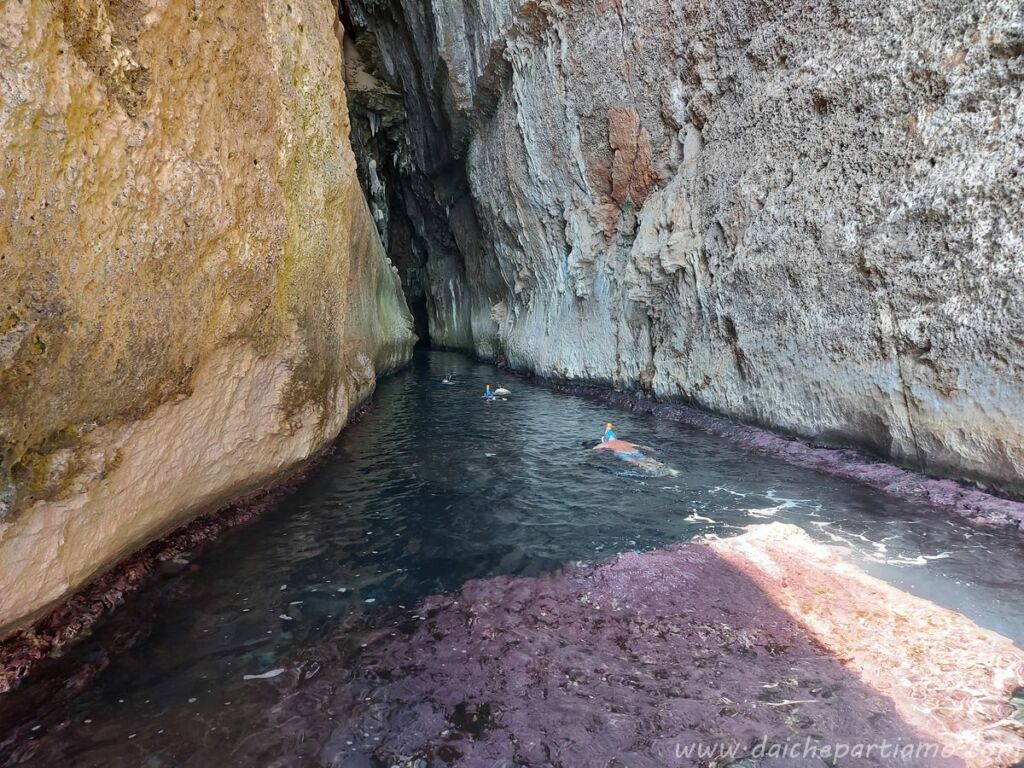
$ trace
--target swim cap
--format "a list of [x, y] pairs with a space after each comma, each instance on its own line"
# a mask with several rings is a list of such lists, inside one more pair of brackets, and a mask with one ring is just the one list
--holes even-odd
[[610, 429], [613, 428], [613, 424], [611, 422], [607, 422], [606, 424], [606, 428]]

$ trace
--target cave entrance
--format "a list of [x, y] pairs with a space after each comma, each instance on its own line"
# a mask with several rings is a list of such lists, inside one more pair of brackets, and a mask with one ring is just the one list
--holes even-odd
[[414, 331], [418, 338], [415, 348], [430, 348], [431, 342], [429, 331], [429, 318], [426, 298], [425, 294], [421, 293], [411, 297], [407, 290], [406, 295], [407, 303], [413, 317]]
[[[404, 12], [401, 0], [339, 0], [339, 20], [344, 27], [343, 50], [350, 122], [350, 140], [356, 161], [357, 175], [385, 251], [398, 272], [420, 348], [465, 340], [451, 332], [456, 319], [464, 323], [467, 315], [455, 311], [456, 296], [462, 297], [464, 254], [479, 247], [481, 238], [466, 171], [467, 146], [470, 134], [467, 125], [451, 125], [443, 94], [434, 91], [429, 68], [425, 68], [402, 22]], [[380, 37], [407, 50], [381, 51]]]

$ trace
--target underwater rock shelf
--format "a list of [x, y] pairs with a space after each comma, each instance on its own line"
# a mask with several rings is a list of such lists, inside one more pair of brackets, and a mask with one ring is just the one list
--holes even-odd
[[[361, 754], [391, 763], [424, 759], [460, 765], [511, 764], [603, 765], [612, 755], [630, 766], [722, 765], [759, 754], [767, 765], [784, 754], [801, 758], [785, 765], [822, 765], [839, 750], [849, 750], [841, 765], [993, 766], [1010, 764], [1024, 755], [1024, 741], [1010, 723], [1012, 691], [1024, 682], [1024, 655], [1007, 640], [956, 614], [879, 582], [793, 526], [774, 524], [755, 527], [743, 535], [643, 554], [629, 553], [597, 567], [582, 564], [539, 578], [495, 578], [470, 582], [457, 595], [430, 597], [420, 612], [423, 619], [410, 635], [385, 638], [367, 648], [355, 679], [335, 694], [336, 727], [325, 748], [334, 762]], [[718, 764], [707, 750], [732, 750]]]

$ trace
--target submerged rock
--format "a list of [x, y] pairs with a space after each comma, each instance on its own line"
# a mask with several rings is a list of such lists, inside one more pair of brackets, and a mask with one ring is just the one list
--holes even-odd
[[287, 472], [333, 439], [350, 413], [373, 389], [375, 375], [406, 359], [413, 343], [409, 315], [356, 181], [334, 11], [326, 0], [223, 2], [216, 4], [33, 0], [3, 4], [0, 14], [0, 349], [0, 633], [26, 621], [119, 559], [194, 515]]
[[709, 546], [759, 587], [780, 608], [797, 619], [822, 646], [867, 685], [892, 700], [903, 721], [944, 745], [973, 765], [1010, 764], [1024, 756], [1024, 744], [1019, 727], [1010, 722], [1014, 714], [1011, 698], [1024, 676], [1024, 653], [1003, 637], [980, 628], [961, 615], [912, 596], [865, 573], [842, 557], [841, 551], [817, 544], [797, 526], [777, 524], [752, 527], [744, 536], [710, 542]]
[[755, 526], [741, 537], [641, 554], [626, 554], [598, 567], [580, 565], [540, 578], [496, 578], [471, 582], [455, 595], [429, 598], [408, 637], [386, 637], [365, 648], [354, 678], [338, 689], [331, 707], [339, 718], [319, 757], [329, 765], [346, 765], [360, 755], [388, 765], [420, 758], [439, 764], [478, 766], [499, 764], [584, 766], [829, 765], [841, 752], [841, 766], [1001, 766], [1024, 756], [1024, 741], [1008, 721], [1012, 691], [1024, 681], [1024, 654], [1008, 641], [951, 612], [878, 582], [790, 525]]

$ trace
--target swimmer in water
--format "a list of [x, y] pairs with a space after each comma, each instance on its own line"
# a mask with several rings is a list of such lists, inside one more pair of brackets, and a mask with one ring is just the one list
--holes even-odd
[[628, 453], [637, 451], [637, 447], [635, 444], [619, 439], [611, 422], [606, 422], [604, 434], [602, 436], [601, 441], [593, 447], [598, 450], [602, 449], [611, 450], [617, 454], [622, 453]]
[[494, 394], [491, 390], [489, 382], [485, 388], [485, 392], [482, 397], [486, 401], [492, 401], [496, 399]]
[[443, 379], [442, 383], [447, 384], [455, 384], [455, 379], [456, 373], [450, 373]]
[[607, 421], [600, 443], [594, 446], [594, 450], [604, 450], [611, 451], [616, 457], [628, 463], [646, 475], [655, 476], [678, 476], [678, 471], [642, 453], [639, 446], [630, 442], [618, 439], [612, 423]]

